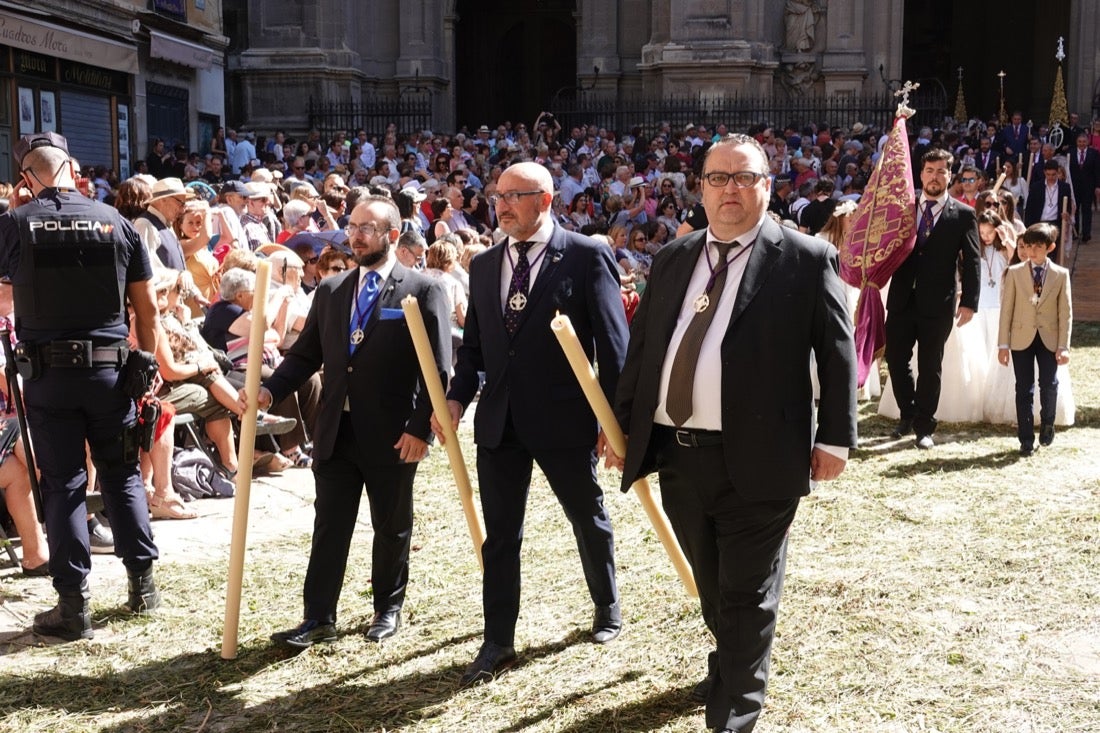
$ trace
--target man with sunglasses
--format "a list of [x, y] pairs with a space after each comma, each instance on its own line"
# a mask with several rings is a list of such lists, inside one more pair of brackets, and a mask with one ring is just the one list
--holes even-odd
[[[785, 566], [787, 535], [800, 500], [818, 482], [838, 477], [856, 440], [855, 351], [835, 250], [827, 243], [778, 225], [766, 215], [771, 186], [767, 154], [754, 138], [733, 134], [708, 148], [701, 181], [708, 226], [665, 245], [654, 258], [647, 288], [632, 322], [629, 349], [616, 394], [616, 417], [629, 438], [626, 459], [608, 453], [608, 463], [623, 469], [622, 489], [658, 469], [663, 507], [693, 570], [705, 623], [717, 641], [708, 661], [709, 675], [693, 690], [692, 699], [706, 704], [706, 723], [715, 731], [746, 733], [753, 729], [762, 709]], [[810, 375], [810, 351], [815, 352], [821, 389], [816, 425]]]

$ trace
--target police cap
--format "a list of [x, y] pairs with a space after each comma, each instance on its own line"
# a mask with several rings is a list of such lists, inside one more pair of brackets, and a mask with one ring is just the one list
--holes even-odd
[[21, 166], [23, 158], [32, 150], [42, 147], [56, 147], [69, 154], [66, 137], [54, 132], [45, 132], [22, 136], [14, 146], [13, 153], [17, 165]]

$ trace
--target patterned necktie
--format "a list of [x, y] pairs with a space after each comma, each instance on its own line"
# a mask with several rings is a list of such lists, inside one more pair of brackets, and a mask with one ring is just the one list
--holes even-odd
[[514, 335], [518, 328], [520, 316], [527, 303], [527, 297], [530, 274], [530, 264], [527, 257], [527, 252], [534, 243], [530, 242], [516, 242], [517, 258], [513, 266], [512, 278], [508, 290], [504, 308], [504, 323], [509, 335]]
[[1032, 269], [1034, 289], [1035, 296], [1041, 296], [1043, 285], [1043, 279], [1044, 269], [1040, 267], [1033, 267]]
[[930, 236], [934, 225], [934, 208], [935, 202], [927, 199], [925, 207], [918, 229], [916, 244], [918, 248], [924, 245]]
[[359, 293], [354, 315], [349, 326], [349, 353], [353, 353], [363, 338], [363, 329], [380, 291], [381, 277], [377, 271], [369, 271]]
[[714, 242], [718, 252], [718, 265], [721, 269], [715, 272], [714, 282], [710, 292], [716, 294], [708, 308], [695, 313], [684, 334], [675, 355], [669, 378], [669, 385], [666, 397], [666, 411], [676, 427], [682, 426], [693, 414], [693, 390], [696, 367], [704, 338], [718, 308], [719, 301], [723, 293], [724, 285], [729, 267], [724, 265], [731, 248], [737, 242]]

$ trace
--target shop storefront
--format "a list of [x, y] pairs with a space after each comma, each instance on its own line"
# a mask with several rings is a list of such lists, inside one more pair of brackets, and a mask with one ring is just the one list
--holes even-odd
[[71, 154], [84, 166], [105, 165], [115, 169], [124, 177], [130, 174], [131, 156], [133, 81], [138, 69], [138, 55], [136, 46], [0, 11], [0, 176], [10, 181], [14, 178], [10, 153], [13, 141], [22, 135], [38, 131], [55, 131], [67, 136]]

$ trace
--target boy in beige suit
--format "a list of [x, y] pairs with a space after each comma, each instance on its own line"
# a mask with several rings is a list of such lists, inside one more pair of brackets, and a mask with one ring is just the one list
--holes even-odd
[[1068, 363], [1072, 315], [1069, 275], [1067, 270], [1048, 259], [1048, 253], [1054, 250], [1059, 236], [1058, 229], [1050, 224], [1040, 223], [1031, 226], [1022, 234], [1017, 244], [1017, 251], [1022, 262], [1007, 269], [1001, 300], [998, 361], [1003, 365], [1008, 366], [1010, 351], [1015, 375], [1016, 404], [1021, 456], [1030, 456], [1034, 450], [1034, 426], [1033, 409], [1035, 368], [1038, 364], [1040, 400], [1040, 445], [1049, 447], [1054, 437], [1054, 423], [1058, 384], [1056, 366]]

